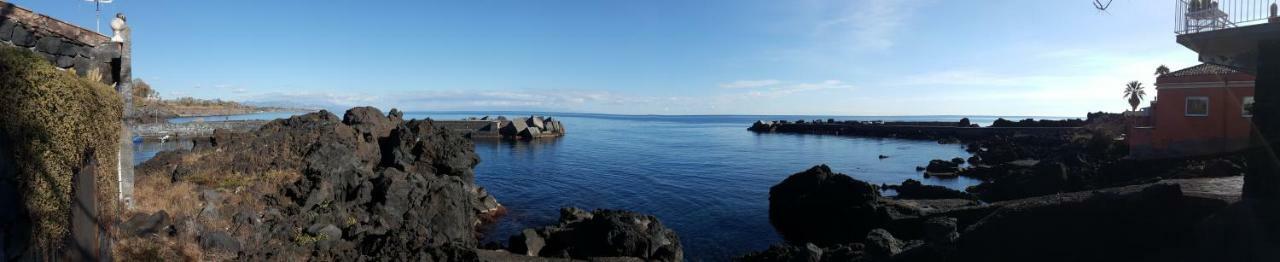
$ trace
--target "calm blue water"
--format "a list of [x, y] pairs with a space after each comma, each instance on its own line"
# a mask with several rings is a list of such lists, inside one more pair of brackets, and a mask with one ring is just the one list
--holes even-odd
[[[478, 184], [486, 187], [510, 212], [487, 231], [486, 241], [505, 242], [506, 238], [522, 229], [555, 223], [561, 207], [626, 209], [654, 215], [680, 235], [690, 261], [725, 260], [781, 242], [768, 221], [768, 189], [792, 174], [819, 164], [828, 164], [836, 171], [876, 184], [896, 184], [908, 178], [959, 189], [979, 183], [967, 178], [925, 178], [914, 169], [930, 160], [969, 156], [960, 145], [908, 140], [784, 134], [756, 134], [745, 130], [751, 123], [760, 119], [811, 119], [929, 121], [955, 121], [959, 116], [903, 117], [742, 116], [649, 116], [582, 114], [543, 114], [558, 118], [566, 127], [568, 134], [561, 138], [524, 142], [476, 140], [476, 152], [482, 160], [476, 170]], [[447, 113], [407, 113], [405, 118], [457, 119], [485, 114], [476, 112], [451, 112]], [[969, 117], [976, 123], [988, 125], [996, 117]], [[164, 146], [138, 145], [140, 151], [166, 150]], [[504, 112], [508, 116], [529, 115], [522, 112]], [[149, 158], [146, 152], [134, 158]], [[282, 117], [268, 114], [259, 118]]]
[[[267, 120], [281, 118], [287, 118], [294, 115], [309, 113], [307, 112], [269, 112], [263, 113], [237, 115], [214, 116], [192, 117], [185, 117], [168, 119], [170, 123], [183, 123], [201, 121], [221, 121], [244, 120]], [[341, 111], [334, 113], [340, 117], [343, 115]]]

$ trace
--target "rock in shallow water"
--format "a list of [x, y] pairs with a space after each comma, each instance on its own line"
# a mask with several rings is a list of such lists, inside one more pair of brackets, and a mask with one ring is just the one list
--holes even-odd
[[956, 190], [947, 188], [942, 186], [930, 185], [924, 185], [919, 181], [913, 179], [909, 179], [898, 185], [888, 185], [884, 188], [895, 190], [898, 194], [896, 198], [901, 199], [977, 199], [974, 195]]
[[561, 210], [561, 216], [559, 224], [538, 229], [525, 229], [521, 233], [511, 237], [509, 250], [514, 253], [553, 257], [583, 259], [610, 257], [632, 257], [650, 261], [683, 261], [683, 251], [679, 238], [675, 232], [663, 226], [656, 217], [627, 211], [601, 209], [590, 212], [575, 208], [566, 208]]
[[870, 229], [879, 227], [890, 220], [887, 214], [875, 201], [881, 197], [875, 186], [852, 178], [843, 174], [833, 173], [827, 165], [820, 165], [800, 173], [794, 174], [770, 189], [770, 221], [776, 229], [786, 240], [797, 243], [812, 242], [820, 245], [850, 243], [861, 239]]

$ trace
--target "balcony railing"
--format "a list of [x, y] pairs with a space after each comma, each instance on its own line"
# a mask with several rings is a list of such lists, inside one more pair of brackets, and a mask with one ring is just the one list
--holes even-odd
[[1277, 0], [1176, 0], [1175, 19], [1175, 33], [1180, 34], [1196, 33], [1255, 24], [1264, 23], [1275, 15], [1273, 10]]

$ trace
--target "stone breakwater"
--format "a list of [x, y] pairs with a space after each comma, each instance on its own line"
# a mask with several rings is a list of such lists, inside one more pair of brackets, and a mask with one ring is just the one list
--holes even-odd
[[911, 139], [927, 139], [931, 140], [954, 139], [966, 140], [986, 138], [996, 136], [1039, 136], [1048, 137], [1065, 135], [1076, 131], [1081, 127], [978, 127], [965, 120], [957, 122], [891, 122], [869, 121], [788, 121], [784, 120], [776, 121], [757, 121], [747, 130], [760, 133], [795, 133], [898, 138]]
[[439, 120], [433, 121], [438, 125], [450, 130], [463, 133], [469, 137], [476, 138], [532, 139], [557, 137], [562, 136], [566, 133], [564, 125], [560, 121], [550, 117], [536, 116], [532, 115], [528, 117], [518, 117], [509, 119], [504, 116], [491, 117], [486, 116], [478, 118], [474, 117], [462, 120]]

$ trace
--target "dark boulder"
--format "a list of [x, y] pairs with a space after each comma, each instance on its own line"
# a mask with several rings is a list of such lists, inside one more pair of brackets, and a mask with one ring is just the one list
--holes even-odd
[[754, 122], [752, 126], [748, 128], [749, 131], [758, 132], [772, 132], [776, 130], [778, 123], [771, 121], [767, 121], [759, 120]]
[[923, 240], [930, 243], [950, 243], [959, 237], [957, 230], [958, 219], [950, 217], [933, 217], [926, 220], [923, 224], [923, 230], [924, 236]]
[[210, 232], [204, 232], [199, 237], [199, 244], [202, 249], [209, 251], [220, 251], [227, 252], [234, 254], [241, 250], [241, 245], [239, 241], [227, 233], [219, 231], [214, 231]]
[[1068, 174], [1069, 170], [1067, 166], [1061, 162], [1051, 161], [1039, 161], [1029, 168], [1021, 167], [1011, 164], [1002, 165], [1001, 174], [987, 182], [971, 188], [970, 191], [975, 193], [982, 199], [988, 201], [998, 201], [1038, 196], [1071, 191], [1078, 189], [1071, 181]]
[[865, 255], [865, 246], [861, 243], [857, 243], [833, 245], [823, 247], [809, 243], [797, 244], [775, 245], [763, 251], [749, 253], [735, 259], [736, 261], [749, 262], [773, 262], [777, 261], [796, 262], [837, 261], [871, 261]]
[[132, 236], [143, 236], [160, 233], [163, 229], [169, 225], [169, 218], [168, 213], [162, 210], [151, 214], [142, 214], [144, 213], [135, 214], [123, 223], [120, 226], [120, 231], [129, 234]]
[[927, 172], [934, 173], [955, 173], [960, 171], [958, 163], [935, 159], [930, 161], [928, 165], [925, 169]]
[[536, 229], [529, 228], [523, 230], [518, 234], [510, 237], [508, 250], [513, 253], [529, 256], [538, 256], [542, 249], [546, 245], [546, 241]]
[[879, 227], [889, 220], [888, 215], [875, 201], [881, 196], [875, 186], [852, 178], [846, 175], [833, 173], [827, 165], [820, 165], [800, 173], [794, 174], [770, 189], [770, 221], [776, 230], [788, 241], [795, 243], [810, 242], [821, 245], [847, 243], [859, 240], [871, 229]]
[[889, 258], [900, 253], [908, 246], [908, 242], [906, 241], [899, 240], [886, 230], [877, 228], [868, 232], [865, 238], [862, 242], [865, 246], [865, 253], [874, 258]]
[[902, 199], [976, 199], [975, 195], [941, 186], [931, 185], [924, 185], [919, 181], [913, 179], [909, 179], [898, 185], [886, 185], [885, 188], [894, 190], [898, 193], [897, 198]]
[[344, 114], [342, 122], [347, 125], [358, 131], [366, 141], [364, 142], [375, 143], [374, 139], [388, 136], [391, 130], [404, 121], [397, 116], [393, 115], [383, 115], [379, 109], [371, 107], [357, 107], [349, 110]]
[[663, 226], [659, 220], [652, 216], [627, 211], [599, 209], [589, 213], [575, 208], [562, 209], [559, 224], [538, 229], [525, 229], [521, 233], [511, 237], [509, 250], [514, 253], [552, 257], [583, 259], [609, 257], [632, 257], [650, 261], [683, 261], [683, 251], [679, 238], [675, 232]]
[[1244, 169], [1239, 165], [1229, 160], [1220, 158], [1208, 161], [1205, 165], [1204, 172], [1204, 176], [1209, 177], [1217, 177], [1236, 176], [1243, 175]]

